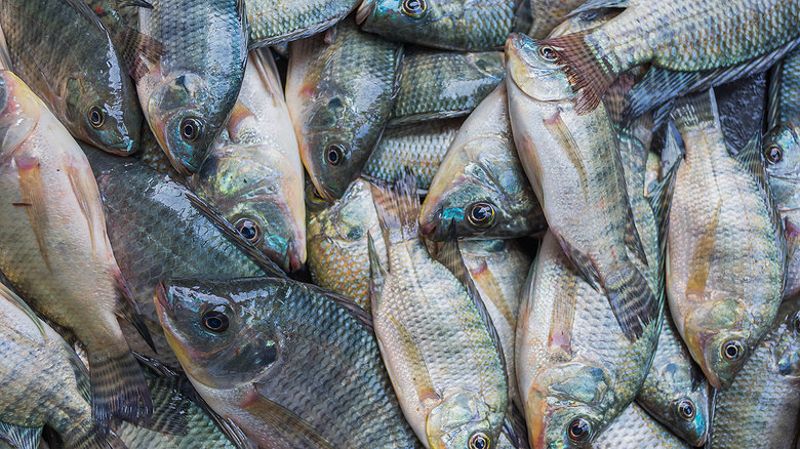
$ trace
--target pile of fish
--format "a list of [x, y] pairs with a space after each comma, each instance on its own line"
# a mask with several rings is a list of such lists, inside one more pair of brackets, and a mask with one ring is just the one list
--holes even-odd
[[800, 0], [0, 0], [0, 449], [588, 449], [796, 449], [800, 441]]

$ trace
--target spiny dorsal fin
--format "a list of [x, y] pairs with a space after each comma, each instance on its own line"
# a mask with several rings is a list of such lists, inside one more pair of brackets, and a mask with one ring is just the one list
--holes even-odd
[[0, 445], [4, 447], [7, 445], [12, 448], [17, 449], [39, 449], [42, 431], [42, 427], [24, 427], [0, 422], [0, 443], [5, 443]]
[[374, 203], [384, 237], [388, 246], [406, 241], [418, 239], [418, 221], [420, 205], [416, 178], [413, 174], [405, 174], [400, 180], [393, 184], [382, 183], [378, 184], [370, 184]]
[[313, 426], [301, 417], [282, 405], [269, 399], [264, 394], [265, 386], [255, 382], [255, 391], [250, 393], [254, 396], [243, 407], [263, 419], [268, 427], [273, 428], [280, 435], [298, 443], [298, 447], [311, 447], [321, 449], [336, 449], [334, 445], [330, 442]]
[[587, 0], [587, 1], [567, 15], [568, 18], [576, 16], [586, 12], [608, 9], [626, 9], [630, 4], [630, 0]]
[[368, 232], [368, 253], [370, 265], [370, 302], [372, 305], [373, 309], [380, 304], [383, 286], [386, 278], [388, 276], [387, 272], [382, 265], [374, 243], [373, 237], [371, 232]]
[[700, 129], [710, 127], [717, 129], [721, 129], [719, 113], [715, 95], [713, 88], [702, 93], [678, 99], [671, 114], [673, 120], [677, 128], [682, 131], [689, 129]]

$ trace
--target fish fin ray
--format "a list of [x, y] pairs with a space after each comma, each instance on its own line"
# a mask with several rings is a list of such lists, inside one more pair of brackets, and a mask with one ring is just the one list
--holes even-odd
[[7, 42], [4, 34], [1, 27], [0, 30], [0, 71], [5, 70], [12, 70], [13, 66], [12, 64]]
[[420, 205], [419, 198], [417, 194], [417, 181], [414, 175], [407, 173], [394, 184], [384, 183], [370, 185], [374, 203], [386, 244], [418, 239], [418, 221]]
[[0, 442], [5, 442], [11, 447], [17, 449], [38, 449], [40, 444], [42, 429], [41, 427], [26, 427], [0, 422]]
[[126, 344], [123, 340], [118, 346], [125, 345], [121, 352], [114, 354], [98, 354], [97, 350], [88, 352], [92, 390], [92, 412], [94, 420], [103, 428], [107, 428], [112, 418], [117, 418], [134, 423], [139, 423], [146, 420], [151, 416], [153, 408], [148, 386], [144, 378], [140, 367], [133, 355], [129, 352]]
[[691, 273], [687, 282], [686, 289], [687, 293], [703, 294], [705, 290], [708, 280], [711, 262], [711, 254], [716, 241], [716, 236], [723, 202], [719, 199], [715, 208], [711, 220], [704, 229], [703, 234], [692, 255], [690, 260], [689, 271]]
[[117, 269], [112, 275], [114, 279], [114, 284], [118, 299], [117, 302], [116, 316], [126, 321], [132, 325], [147, 344], [157, 354], [156, 348], [149, 331], [139, 311], [138, 307], [128, 286], [121, 272]]
[[84, 0], [64, 0], [64, 2], [72, 8], [78, 13], [86, 19], [94, 27], [98, 29], [103, 31], [103, 33], [107, 33], [107, 30], [98, 16], [95, 14]]
[[601, 291], [601, 286], [600, 275], [595, 263], [590, 257], [577, 250], [568, 242], [556, 234], [554, 236], [558, 242], [564, 253], [583, 280], [587, 282], [591, 287], [597, 291]]
[[527, 429], [525, 419], [523, 414], [514, 403], [509, 403], [509, 409], [505, 417], [501, 431], [515, 449], [528, 449], [529, 445], [527, 439]]
[[671, 117], [676, 126], [680, 130], [704, 128], [712, 126], [720, 130], [720, 117], [717, 102], [713, 88], [702, 93], [682, 98], [676, 101], [675, 106], [671, 113]]
[[373, 310], [380, 304], [382, 291], [385, 280], [388, 275], [381, 263], [371, 232], [368, 232], [368, 252], [370, 267], [370, 283], [369, 288], [370, 300]]
[[17, 168], [21, 193], [21, 202], [30, 205], [25, 207], [39, 250], [46, 268], [50, 271], [52, 271], [47, 243], [46, 233], [47, 225], [49, 219], [45, 202], [46, 193], [41, 176], [41, 169], [39, 159], [34, 157], [21, 156], [15, 158]]
[[163, 56], [164, 50], [164, 46], [160, 41], [129, 26], [123, 26], [114, 36], [114, 41], [117, 47], [122, 62], [128, 72], [134, 80], [138, 81], [148, 72], [148, 68], [153, 65], [158, 64]]
[[325, 449], [335, 449], [334, 445], [309, 423], [287, 408], [269, 399], [262, 392], [267, 386], [256, 382], [254, 394], [255, 398], [247, 403], [244, 408], [264, 419], [268, 425], [275, 428], [280, 433], [297, 442], [305, 442], [301, 446]]
[[622, 331], [630, 341], [635, 341], [642, 337], [646, 328], [652, 324], [659, 321], [661, 308], [660, 303], [663, 299], [660, 294], [657, 298], [651, 289], [644, 275], [629, 261], [624, 261], [614, 273], [603, 280], [603, 288], [609, 301], [612, 310]]
[[590, 12], [598, 10], [613, 9], [627, 9], [630, 5], [630, 0], [588, 0], [583, 4], [570, 12], [567, 16], [568, 18], [576, 16], [586, 12]]

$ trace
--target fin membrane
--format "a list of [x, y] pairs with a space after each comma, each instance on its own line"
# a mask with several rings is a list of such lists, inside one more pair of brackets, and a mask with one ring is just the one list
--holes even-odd
[[0, 422], [0, 446], [7, 445], [14, 449], [38, 449], [40, 444], [42, 428], [24, 427]]
[[418, 222], [420, 203], [417, 191], [416, 177], [410, 174], [406, 174], [399, 181], [392, 185], [388, 184], [371, 184], [373, 199], [381, 227], [387, 244], [392, 243], [399, 243], [405, 241], [418, 239]]
[[134, 423], [142, 422], [151, 416], [153, 407], [148, 386], [138, 363], [130, 352], [125, 352], [117, 355], [99, 354], [95, 351], [89, 351], [90, 374], [92, 390], [92, 410], [94, 419], [101, 427], [106, 427], [114, 417]]

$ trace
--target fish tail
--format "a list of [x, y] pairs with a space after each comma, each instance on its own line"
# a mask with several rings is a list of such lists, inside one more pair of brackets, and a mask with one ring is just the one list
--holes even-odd
[[92, 411], [95, 423], [106, 429], [113, 417], [134, 423], [146, 421], [152, 414], [153, 407], [148, 387], [138, 364], [126, 345], [123, 352], [112, 354], [96, 351], [89, 351], [89, 357], [90, 377], [92, 390]]
[[398, 243], [418, 238], [418, 221], [420, 205], [416, 187], [416, 176], [407, 174], [394, 184], [371, 185], [374, 203], [382, 230], [387, 241], [391, 243]]
[[582, 115], [590, 112], [597, 108], [606, 91], [614, 82], [618, 74], [614, 71], [613, 66], [606, 58], [599, 57], [598, 53], [586, 39], [590, 32], [586, 31], [544, 40], [540, 42], [540, 46], [548, 46], [556, 50], [559, 64], [563, 65], [574, 91], [578, 93], [575, 105], [576, 111]]
[[644, 275], [630, 261], [626, 261], [602, 280], [602, 285], [610, 304], [612, 310], [623, 332], [630, 341], [635, 341], [642, 337], [646, 327], [657, 321], [660, 310], [659, 301], [652, 291]]
[[74, 449], [127, 449], [125, 443], [121, 441], [117, 435], [112, 432], [108, 432], [96, 426], [92, 426], [86, 429], [81, 426], [77, 426], [72, 432], [68, 432], [64, 437], [65, 446]]
[[142, 338], [155, 353], [157, 352], [154, 342], [150, 333], [139, 312], [138, 307], [123, 277], [121, 272], [117, 270], [114, 274], [115, 286], [119, 300], [117, 302], [117, 316], [132, 324]]
[[671, 115], [677, 129], [682, 132], [691, 129], [699, 129], [711, 126], [718, 128], [720, 127], [720, 118], [717, 104], [714, 89], [709, 90], [677, 100]]

